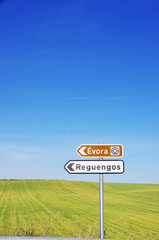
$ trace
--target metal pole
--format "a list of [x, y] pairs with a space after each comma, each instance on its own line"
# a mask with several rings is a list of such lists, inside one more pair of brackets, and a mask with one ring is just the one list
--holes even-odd
[[[99, 178], [100, 192], [100, 238], [103, 239], [104, 239], [104, 209], [103, 198], [104, 200], [103, 193], [103, 174], [99, 174]], [[103, 158], [99, 158], [99, 160], [103, 160]]]

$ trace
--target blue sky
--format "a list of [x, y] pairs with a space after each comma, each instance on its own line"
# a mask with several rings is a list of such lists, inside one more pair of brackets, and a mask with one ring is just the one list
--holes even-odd
[[154, 0], [149, 1], [101, 0], [72, 0], [38, 1], [2, 0], [0, 4], [0, 178], [29, 178], [56, 179], [90, 181], [98, 181], [98, 175], [69, 175], [64, 169], [64, 165], [68, 160], [81, 159], [76, 153], [76, 149], [82, 144], [96, 144], [100, 142], [107, 144], [123, 144], [124, 149], [125, 173], [121, 175], [104, 175], [105, 182], [159, 183], [159, 157], [158, 153], [159, 145], [159, 35], [158, 27], [159, 23], [159, 2]]

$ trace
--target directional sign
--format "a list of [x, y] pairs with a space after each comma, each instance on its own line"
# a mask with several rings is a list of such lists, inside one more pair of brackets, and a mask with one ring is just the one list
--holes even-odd
[[124, 161], [122, 160], [111, 160], [105, 161], [101, 160], [95, 161], [94, 160], [90, 161], [86, 160], [82, 161], [78, 160], [70, 160], [70, 161], [66, 163], [65, 168], [70, 174], [98, 174], [102, 173], [109, 174], [119, 174], [124, 172]]
[[83, 144], [85, 145], [80, 145], [80, 147], [75, 151], [82, 157], [122, 157], [123, 155], [123, 146], [118, 144], [112, 144], [107, 145], [103, 144], [96, 145], [98, 144]]

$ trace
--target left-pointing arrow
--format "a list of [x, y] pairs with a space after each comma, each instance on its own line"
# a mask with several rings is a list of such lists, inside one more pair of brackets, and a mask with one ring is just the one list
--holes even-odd
[[72, 167], [74, 164], [75, 163], [71, 163], [66, 167], [71, 171], [75, 171]]

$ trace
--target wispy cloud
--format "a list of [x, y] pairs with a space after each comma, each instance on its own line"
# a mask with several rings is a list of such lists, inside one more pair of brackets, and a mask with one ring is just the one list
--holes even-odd
[[67, 132], [71, 130], [71, 128], [65, 128], [65, 129], [63, 130]]
[[2, 160], [17, 161], [15, 162], [20, 161], [20, 162], [23, 161], [34, 160], [41, 159], [42, 154], [42, 151], [40, 147], [28, 146], [22, 146], [6, 144], [0, 144], [0, 156], [1, 160]]
[[117, 96], [113, 96], [111, 97], [69, 97], [64, 99], [67, 100], [74, 101], [79, 100], [119, 100], [130, 99], [127, 97], [121, 97]]

